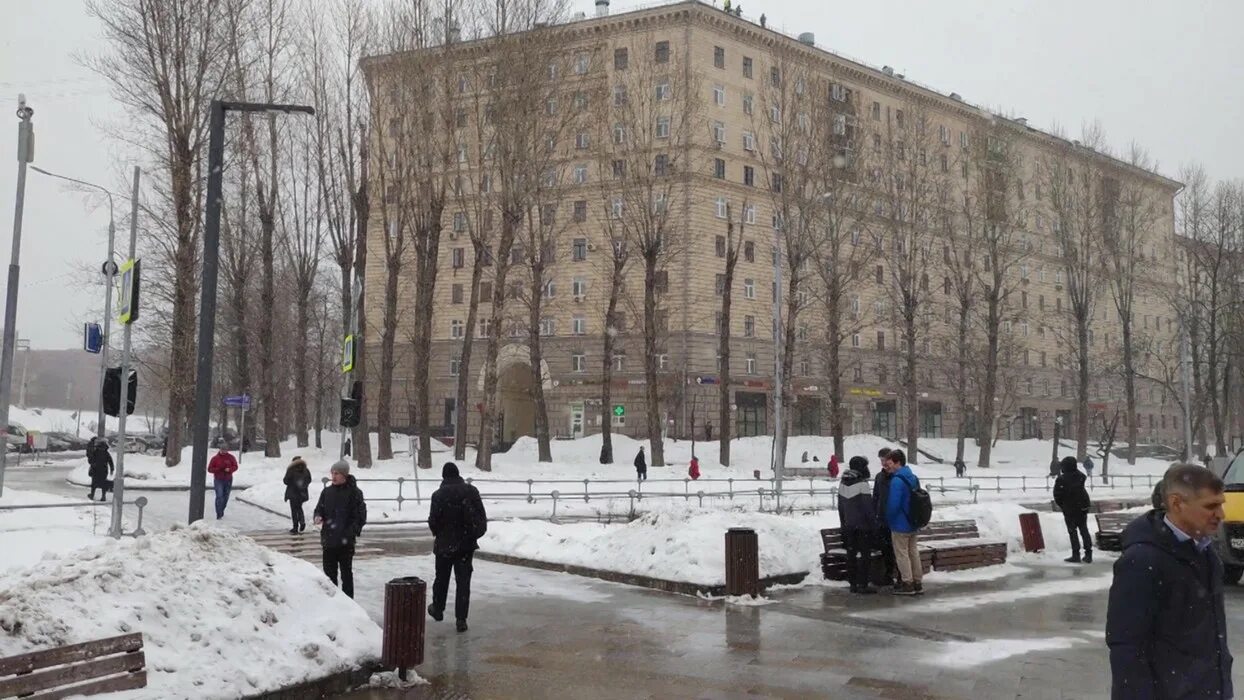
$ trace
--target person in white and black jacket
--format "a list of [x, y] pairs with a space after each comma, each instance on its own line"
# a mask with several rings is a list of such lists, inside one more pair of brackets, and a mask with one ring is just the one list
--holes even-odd
[[851, 592], [863, 594], [875, 593], [869, 582], [871, 567], [871, 554], [876, 536], [877, 522], [867, 457], [855, 456], [849, 460], [847, 471], [842, 474], [837, 495], [841, 530], [847, 558], [847, 572]]

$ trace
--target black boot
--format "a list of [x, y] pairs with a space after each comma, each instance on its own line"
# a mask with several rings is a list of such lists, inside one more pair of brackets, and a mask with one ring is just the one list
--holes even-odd
[[1070, 563], [1080, 563], [1081, 559], [1080, 555], [1078, 551], [1073, 552], [1072, 556], [1064, 559], [1065, 562]]
[[456, 629], [459, 633], [468, 631], [468, 625], [466, 619], [457, 619], [456, 622]]
[[432, 619], [438, 622], [443, 620], [443, 613], [437, 610], [431, 605], [427, 608], [428, 613]]
[[1092, 549], [1086, 549], [1082, 563], [1091, 564], [1093, 560], [1092, 557]]

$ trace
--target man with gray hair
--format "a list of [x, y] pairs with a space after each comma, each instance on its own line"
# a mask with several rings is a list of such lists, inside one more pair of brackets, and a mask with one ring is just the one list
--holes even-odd
[[314, 511], [314, 523], [321, 528], [322, 563], [325, 573], [334, 584], [338, 584], [338, 573], [340, 570], [340, 585], [344, 594], [352, 598], [354, 594], [352, 564], [356, 540], [366, 522], [366, 508], [364, 496], [350, 472], [350, 464], [344, 458], [330, 466], [331, 484], [322, 491]]
[[1160, 491], [1166, 510], [1153, 509], [1130, 524], [1122, 535], [1123, 553], [1115, 564], [1107, 616], [1106, 639], [1110, 652], [1114, 700], [1155, 700], [1169, 698], [1233, 698], [1232, 673], [1233, 659], [1228, 649], [1224, 601], [1224, 567], [1212, 544], [1223, 518], [1224, 482], [1209, 470], [1198, 465], [1176, 464], [1165, 473]]

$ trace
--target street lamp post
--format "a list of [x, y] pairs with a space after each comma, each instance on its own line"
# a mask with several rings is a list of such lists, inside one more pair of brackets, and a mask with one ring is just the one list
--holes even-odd
[[96, 184], [50, 172], [36, 166], [31, 166], [32, 170], [47, 176], [59, 179], [101, 191], [107, 196], [109, 211], [108, 240], [106, 258], [101, 270], [104, 279], [105, 293], [105, 304], [102, 328], [103, 334], [101, 351], [96, 434], [101, 439], [105, 437], [105, 419], [103, 395], [104, 383], [109, 360], [109, 353], [112, 295], [113, 289], [112, 278], [117, 274], [117, 266], [114, 259], [115, 231], [115, 214], [112, 193], [104, 187]]
[[4, 317], [3, 344], [0, 350], [0, 436], [5, 444], [0, 445], [0, 496], [2, 496], [7, 458], [7, 442], [14, 350], [16, 338], [15, 329], [20, 273], [20, 249], [27, 164], [33, 162], [34, 148], [34, 138], [32, 120], [34, 110], [27, 105], [24, 95], [19, 95], [16, 114], [19, 120], [17, 152], [18, 168], [11, 256], [8, 272], [7, 295]]
[[15, 341], [15, 350], [23, 351], [23, 369], [21, 381], [19, 388], [19, 394], [18, 407], [24, 410], [27, 406], [27, 394], [28, 368], [31, 348], [29, 339], [22, 339], [20, 338]]
[[315, 114], [311, 106], [280, 104], [233, 102], [213, 100], [209, 108], [208, 176], [203, 244], [203, 259], [197, 354], [196, 384], [189, 510], [189, 523], [203, 518], [205, 507], [205, 486], [208, 444], [210, 433], [216, 303], [219, 257], [219, 235], [221, 211], [225, 115], [230, 111], [259, 113], [272, 111]]

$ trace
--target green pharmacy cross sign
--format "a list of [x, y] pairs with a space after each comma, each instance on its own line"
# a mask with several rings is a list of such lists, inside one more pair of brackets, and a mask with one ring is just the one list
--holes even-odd
[[622, 405], [613, 405], [613, 414], [618, 417], [621, 417], [625, 415], [625, 407]]

